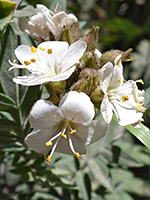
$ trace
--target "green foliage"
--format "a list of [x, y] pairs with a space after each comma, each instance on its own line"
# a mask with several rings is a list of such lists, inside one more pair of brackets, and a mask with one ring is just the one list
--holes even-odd
[[1, 0], [0, 3], [0, 12], [1, 10], [0, 15], [0, 29], [4, 26], [12, 19], [15, 8], [16, 3], [14, 2], [13, 2], [6, 0]]

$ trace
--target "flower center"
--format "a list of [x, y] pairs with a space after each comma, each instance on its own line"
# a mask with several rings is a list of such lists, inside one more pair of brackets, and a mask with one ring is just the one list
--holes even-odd
[[[72, 152], [76, 157], [78, 160], [80, 157], [80, 156], [79, 152], [76, 152], [76, 151], [73, 144], [72, 140], [72, 136], [70, 135], [74, 135], [76, 133], [76, 129], [73, 128], [75, 124], [67, 120], [62, 120], [59, 125], [58, 128], [59, 126], [58, 130], [60, 130], [50, 138], [51, 139], [44, 144], [48, 147], [51, 146], [52, 146], [52, 147], [51, 151], [49, 155], [47, 155], [47, 162], [50, 162], [51, 160], [51, 158], [58, 144], [60, 139], [67, 139], [68, 141], [69, 146]], [[53, 143], [54, 140], [54, 145]]]

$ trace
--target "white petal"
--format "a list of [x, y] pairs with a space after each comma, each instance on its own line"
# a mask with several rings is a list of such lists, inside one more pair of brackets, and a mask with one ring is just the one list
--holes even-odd
[[99, 75], [99, 81], [100, 83], [101, 89], [105, 94], [107, 90], [110, 84], [110, 83], [112, 76], [113, 68], [113, 64], [110, 62], [106, 63], [100, 70]]
[[111, 103], [109, 102], [108, 97], [109, 96], [105, 95], [103, 100], [101, 104], [101, 108], [100, 109], [103, 117], [107, 124], [109, 124], [111, 121], [113, 113], [113, 107]]
[[114, 89], [120, 86], [124, 81], [123, 73], [122, 68], [117, 65], [115, 66], [114, 67], [112, 72], [112, 76], [109, 87], [109, 91], [111, 89]]
[[32, 58], [36, 58], [36, 53], [32, 53], [31, 48], [29, 46], [25, 45], [22, 45], [18, 46], [15, 50], [15, 54], [19, 61], [23, 64], [24, 64], [24, 61], [29, 61], [29, 63]]
[[87, 47], [86, 43], [82, 41], [78, 41], [70, 45], [68, 50], [61, 63], [61, 66], [63, 67], [63, 71], [62, 69], [63, 73], [65, 71], [72, 66], [76, 64], [83, 55]]
[[94, 53], [98, 56], [99, 60], [101, 58], [102, 54], [98, 49], [95, 49]]
[[120, 59], [121, 61], [121, 54], [120, 54], [115, 58], [114, 63], [114, 65], [117, 65], [119, 61]]
[[91, 143], [93, 143], [97, 141], [106, 134], [106, 129], [107, 131], [108, 126], [105, 121], [101, 121], [93, 120], [93, 121], [89, 123], [86, 125], [76, 125], [75, 129], [78, 131], [75, 133], [77, 136], [78, 137], [87, 145]]
[[[37, 49], [38, 59], [43, 63], [45, 63], [46, 67], [51, 69], [55, 74], [60, 72], [62, 71], [61, 66], [61, 62], [63, 58], [68, 50], [68, 46], [69, 46], [67, 42], [57, 41], [48, 41], [40, 44]], [[49, 49], [52, 49], [52, 53], [50, 54], [47, 53], [48, 48]], [[41, 47], [45, 49], [45, 51], [40, 50]]]
[[118, 122], [121, 126], [125, 126], [130, 124], [134, 124], [139, 121], [141, 120], [143, 113], [139, 112], [135, 109], [128, 109], [123, 107], [118, 104], [114, 104], [114, 111], [116, 115]]
[[46, 76], [46, 78], [40, 75], [36, 74], [29, 74], [25, 76], [19, 76], [15, 78], [13, 78], [13, 81], [18, 84], [20, 84], [26, 86], [33, 86], [42, 84], [49, 81], [49, 78], [48, 80]]
[[[56, 151], [57, 152], [58, 152], [70, 155], [74, 155], [70, 148], [69, 144], [68, 139], [61, 138], [57, 146]], [[72, 139], [73, 146], [76, 152], [79, 152], [81, 154], [85, 154], [86, 152], [86, 150], [84, 142], [79, 138], [75, 135], [71, 135], [71, 139]]]
[[63, 118], [63, 116], [59, 108], [49, 101], [45, 100], [38, 100], [33, 106], [30, 113], [29, 117], [29, 121], [32, 127], [36, 129], [47, 129], [56, 126]]
[[56, 128], [52, 128], [50, 129], [34, 130], [29, 134], [26, 136], [25, 140], [24, 140], [26, 144], [27, 144], [29, 148], [39, 153], [46, 153], [53, 147], [51, 146], [47, 147], [45, 143], [48, 141], [49, 141], [53, 134], [56, 134]]
[[93, 118], [95, 114], [94, 106], [92, 102], [91, 102], [89, 97], [84, 93], [79, 93], [75, 91], [72, 91], [68, 93], [61, 99], [59, 106], [59, 107], [63, 114], [66, 119], [73, 122], [82, 124], [90, 122]]

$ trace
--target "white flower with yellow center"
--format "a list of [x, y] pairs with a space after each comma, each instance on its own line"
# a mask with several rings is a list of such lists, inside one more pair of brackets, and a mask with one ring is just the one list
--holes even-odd
[[19, 25], [21, 30], [26, 33], [30, 35], [30, 36], [38, 41], [38, 42], [50, 40], [50, 32], [52, 33], [56, 40], [59, 40], [62, 32], [62, 30], [64, 27], [69, 28], [74, 22], [78, 21], [76, 17], [72, 14], [68, 14], [68, 15], [64, 12], [63, 11], [59, 12], [55, 11], [55, 13], [54, 13], [51, 11], [45, 6], [41, 4], [37, 4], [36, 7], [37, 14], [32, 16], [28, 18], [21, 18], [19, 21]]
[[[95, 114], [94, 106], [89, 97], [84, 93], [79, 93], [75, 91], [71, 91], [64, 96], [61, 100], [58, 107], [49, 101], [45, 100], [38, 100], [33, 106], [31, 112], [29, 116], [29, 121], [31, 125], [34, 129], [30, 134], [26, 136], [25, 141], [29, 148], [39, 153], [48, 154], [47, 161], [50, 161], [54, 151], [71, 155], [75, 155], [78, 159], [80, 156], [80, 154], [85, 154], [86, 150], [85, 145], [92, 143], [96, 141], [105, 135], [107, 127], [107, 125], [105, 121], [92, 120]], [[51, 150], [50, 154], [47, 153]]]
[[103, 101], [102, 101], [100, 109], [102, 114], [105, 121], [109, 124], [112, 118], [113, 112], [114, 112], [117, 118], [118, 122], [121, 126], [125, 126], [129, 124], [134, 124], [142, 120], [142, 111], [144, 110], [143, 106], [144, 102], [144, 91], [139, 91], [136, 85], [136, 82], [140, 82], [143, 84], [142, 80], [136, 81], [131, 80], [124, 82], [123, 73], [123, 67], [121, 61], [121, 55], [118, 56], [117, 56], [114, 62], [114, 66], [113, 64], [109, 62], [104, 65], [101, 69], [99, 75], [99, 79], [101, 90], [103, 91], [104, 95]]
[[20, 45], [15, 51], [15, 54], [19, 61], [20, 61], [21, 65], [15, 63], [10, 61], [10, 63], [12, 66], [9, 70], [17, 68], [26, 69], [31, 73], [24, 76], [19, 76], [13, 79], [14, 82], [27, 86], [39, 85], [47, 82], [54, 81], [59, 81], [68, 79], [74, 71], [76, 67], [76, 64], [83, 55], [86, 49], [86, 44], [82, 41], [78, 41], [69, 46], [67, 42], [55, 41], [47, 41], [49, 42], [44, 42], [40, 44], [37, 48], [24, 45]]

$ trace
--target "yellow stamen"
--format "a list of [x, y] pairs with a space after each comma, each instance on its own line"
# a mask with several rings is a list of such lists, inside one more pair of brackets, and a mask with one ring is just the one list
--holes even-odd
[[122, 96], [121, 100], [124, 102], [128, 100], [129, 100], [128, 96]]
[[141, 104], [136, 107], [139, 112], [142, 111], [142, 105]]
[[67, 135], [66, 135], [62, 133], [61, 136], [65, 139], [67, 139]]
[[120, 59], [117, 65], [120, 67], [122, 66], [122, 64], [121, 59]]
[[32, 63], [28, 61], [24, 61], [25, 66], [26, 65], [30, 65]]
[[79, 159], [80, 159], [80, 155], [79, 152], [76, 152], [76, 158]]
[[52, 146], [52, 142], [50, 141], [49, 141], [45, 143], [47, 147], [48, 146]]
[[39, 48], [40, 50], [44, 51], [45, 49], [46, 48], [40, 47]]
[[37, 59], [33, 58], [32, 57], [31, 62], [35, 63], [37, 61], [35, 60]]
[[51, 161], [51, 158], [48, 154], [46, 161], [49, 162]]
[[48, 54], [52, 54], [52, 49], [48, 49], [47, 52]]
[[143, 84], [144, 84], [144, 81], [141, 79], [137, 80], [136, 82]]
[[71, 132], [69, 133], [73, 135], [75, 132], [76, 134], [76, 130], [71, 130], [73, 131], [69, 131]]
[[121, 82], [121, 77], [119, 75], [117, 82]]
[[31, 48], [32, 53], [36, 53], [37, 51], [37, 50], [33, 45]]

